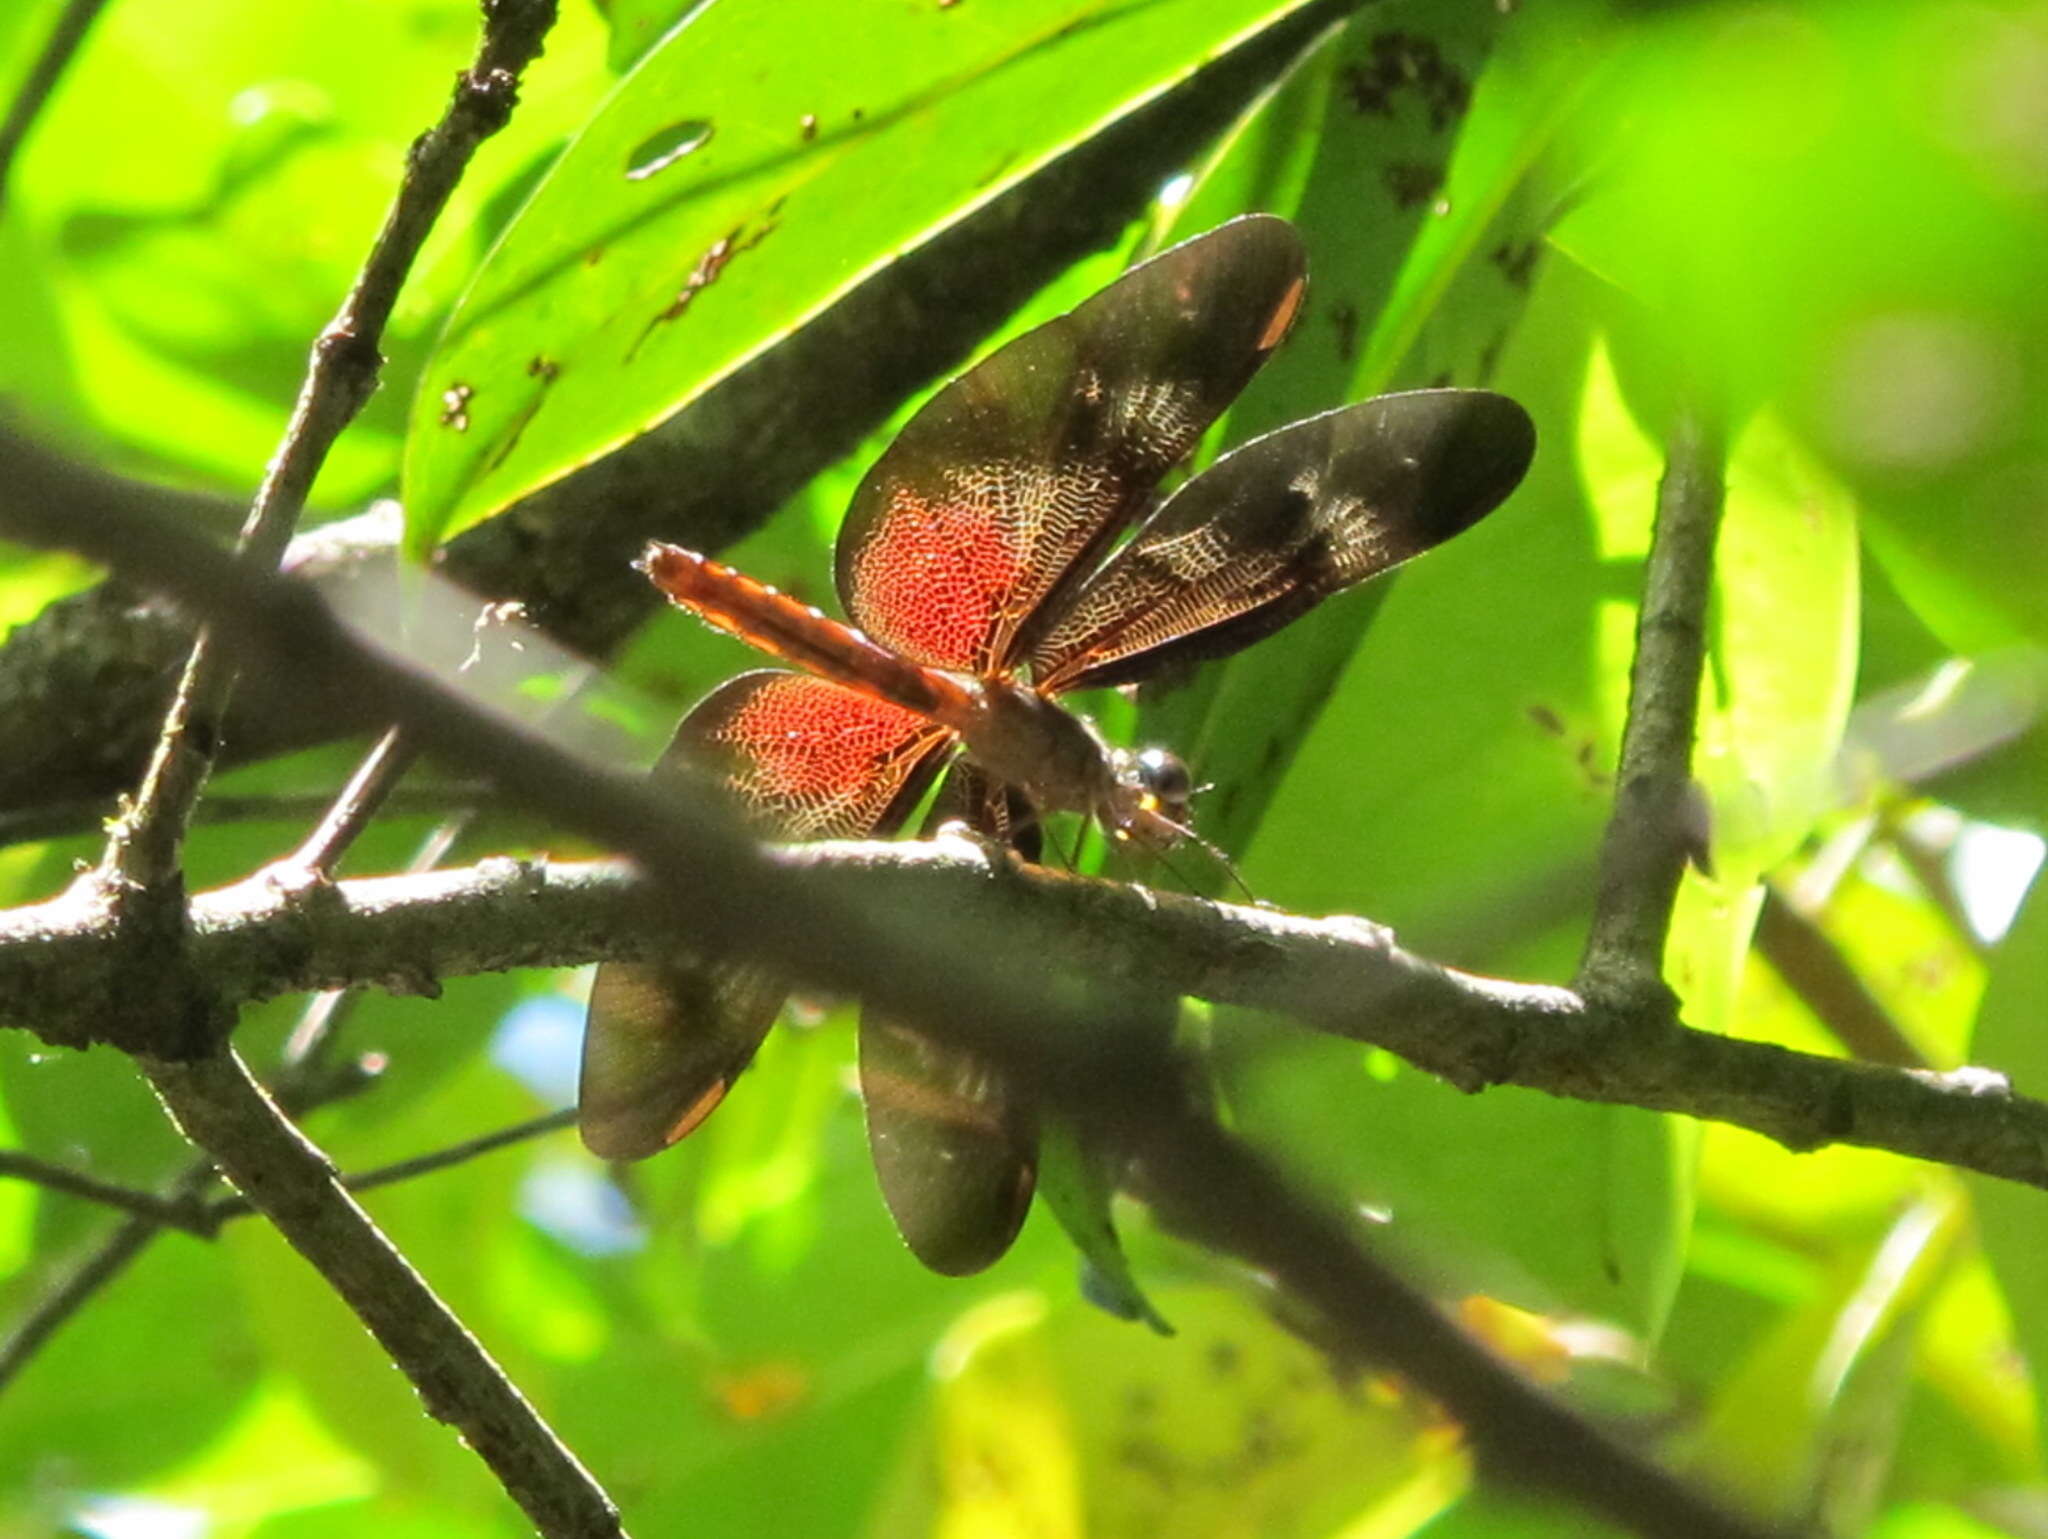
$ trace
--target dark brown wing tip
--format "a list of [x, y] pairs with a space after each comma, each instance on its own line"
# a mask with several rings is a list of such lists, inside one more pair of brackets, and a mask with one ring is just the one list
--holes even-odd
[[920, 1263], [935, 1274], [950, 1277], [967, 1277], [986, 1270], [1008, 1253], [1028, 1213], [1036, 1182], [1036, 1164], [1027, 1162], [1019, 1165], [1011, 1206], [996, 1216], [997, 1221], [984, 1227], [970, 1226], [922, 1231], [891, 1210], [905, 1244]]
[[578, 1130], [585, 1149], [601, 1159], [613, 1161], [637, 1161], [661, 1152], [694, 1131], [723, 1101], [731, 1082], [722, 1078], [708, 1087], [697, 1099], [679, 1113], [657, 1119], [648, 1117], [644, 1105], [613, 1111], [586, 1103], [579, 1107]]
[[1404, 456], [1423, 469], [1416, 482], [1421, 494], [1414, 511], [1417, 534], [1425, 544], [1441, 543], [1474, 524], [1501, 504], [1518, 487], [1533, 461], [1537, 429], [1525, 409], [1509, 397], [1484, 390], [1441, 389], [1413, 392], [1382, 398], [1399, 412], [1397, 429], [1389, 435]]

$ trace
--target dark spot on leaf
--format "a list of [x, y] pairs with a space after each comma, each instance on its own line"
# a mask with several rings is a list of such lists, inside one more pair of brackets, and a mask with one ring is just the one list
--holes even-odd
[[1154, 1439], [1133, 1437], [1124, 1441], [1116, 1450], [1116, 1459], [1126, 1470], [1145, 1476], [1160, 1490], [1169, 1492], [1178, 1489], [1181, 1483], [1181, 1473], [1176, 1459], [1169, 1449]]
[[1600, 761], [1600, 748], [1595, 740], [1589, 737], [1580, 742], [1574, 759], [1589, 784], [1597, 789], [1604, 789], [1612, 783], [1612, 777]]
[[490, 474], [502, 465], [515, 449], [525, 430], [545, 400], [545, 392], [540, 392], [524, 404], [506, 430], [505, 434], [484, 464], [482, 474]]
[[864, 120], [865, 114], [864, 109], [857, 107], [851, 110], [851, 119], [855, 122], [860, 122]]
[[1605, 1274], [1610, 1285], [1618, 1286], [1622, 1281], [1623, 1276], [1621, 1267], [1616, 1259], [1611, 1255], [1603, 1258]]
[[1227, 1378], [1235, 1376], [1241, 1366], [1242, 1354], [1237, 1344], [1226, 1339], [1220, 1339], [1211, 1344], [1208, 1354], [1208, 1362], [1211, 1370], [1218, 1378]]
[[1357, 353], [1359, 314], [1355, 305], [1345, 300], [1332, 307], [1329, 317], [1336, 335], [1336, 346], [1339, 359], [1348, 364], [1355, 360]]
[[818, 117], [812, 113], [805, 113], [800, 120], [800, 137], [803, 142], [810, 142], [815, 139], [818, 128]]
[[1339, 81], [1354, 109], [1361, 114], [1391, 119], [1401, 94], [1417, 96], [1432, 132], [1442, 133], [1463, 116], [1470, 102], [1470, 86], [1460, 71], [1446, 59], [1434, 41], [1425, 36], [1389, 30], [1372, 38], [1368, 59], [1346, 64]]
[[1503, 330], [1495, 334], [1482, 349], [1477, 361], [1476, 384], [1484, 385], [1491, 381], [1497, 369], [1500, 357], [1507, 341], [1507, 332]]
[[1529, 285], [1541, 250], [1539, 241], [1533, 237], [1519, 243], [1504, 242], [1489, 253], [1489, 258], [1512, 287], [1525, 290]]
[[538, 378], [544, 385], [551, 385], [558, 377], [561, 370], [557, 362], [537, 353], [528, 363], [526, 371], [529, 377]]
[[1442, 165], [1428, 162], [1395, 160], [1387, 162], [1382, 171], [1383, 181], [1398, 208], [1405, 211], [1429, 202], [1437, 193], [1443, 182], [1444, 174]]
[[593, 267], [603, 260], [606, 253], [606, 248], [600, 244], [589, 249], [582, 258], [583, 264], [587, 267]]
[[630, 362], [656, 328], [682, 316], [701, 292], [717, 281], [728, 265], [738, 256], [752, 250], [777, 229], [772, 215], [781, 206], [779, 200], [769, 211], [770, 221], [748, 236], [744, 225], [738, 226], [710, 246], [699, 258], [670, 303], [649, 322], [627, 353], [625, 361]]
[[1549, 735], [1556, 737], [1562, 737], [1567, 729], [1562, 719], [1552, 708], [1539, 703], [1527, 707], [1527, 714], [1535, 725]]
[[1443, 389], [1451, 387], [1453, 383], [1453, 377], [1449, 370], [1441, 370], [1428, 381], [1427, 389]]
[[467, 408], [475, 393], [473, 387], [463, 383], [455, 383], [442, 393], [442, 409], [439, 419], [441, 425], [451, 428], [458, 432], [466, 432], [470, 426]]
[[625, 175], [628, 180], [645, 180], [661, 172], [701, 147], [712, 138], [715, 126], [706, 120], [686, 119], [670, 124], [643, 139], [627, 156]]

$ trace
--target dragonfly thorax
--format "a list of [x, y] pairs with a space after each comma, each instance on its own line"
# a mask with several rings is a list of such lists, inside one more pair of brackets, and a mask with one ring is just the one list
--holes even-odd
[[1168, 849], [1183, 837], [1192, 781], [1184, 764], [1171, 752], [1111, 750], [1089, 722], [1033, 688], [1013, 680], [961, 678], [964, 712], [947, 724], [955, 726], [969, 755], [994, 779], [1020, 787], [1042, 810], [1075, 812], [1096, 820], [1110, 836], [1154, 849]]
[[1118, 800], [1120, 779], [1110, 751], [1090, 723], [1026, 684], [1001, 678], [979, 679], [961, 677], [964, 711], [946, 723], [956, 728], [969, 755], [995, 780], [1020, 787], [1042, 810], [1075, 812], [1100, 817]]

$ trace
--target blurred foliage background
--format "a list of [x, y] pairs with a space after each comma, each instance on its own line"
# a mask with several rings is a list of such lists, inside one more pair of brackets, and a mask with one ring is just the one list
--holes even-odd
[[[2027, 902], [2048, 821], [2048, 282], [2048, 6], [2030, 0], [1618, 5], [1388, 0], [1309, 34], [1248, 111], [1131, 218], [1128, 239], [1047, 287], [1011, 329], [1068, 307], [1138, 254], [1254, 207], [1296, 219], [1313, 254], [1312, 308], [1218, 442], [1380, 390], [1445, 381], [1506, 389], [1539, 421], [1538, 465], [1511, 504], [1447, 550], [1156, 699], [1099, 702], [1106, 721], [1187, 752], [1209, 791], [1198, 819], [1272, 903], [1374, 917], [1444, 962], [1531, 979], [1567, 978], [1589, 914], [1663, 434], [1688, 405], [1727, 424], [1730, 477], [1697, 773], [1712, 811], [1710, 872], [1689, 875], [1667, 959], [1691, 1024], [1809, 1049], [1940, 1068], [1983, 1063], [2037, 1095], [2048, 1079], [2048, 901]], [[1587, 1520], [1471, 1491], [1457, 1432], [1391, 1382], [1336, 1380], [1241, 1277], [1126, 1220], [1138, 1270], [1179, 1336], [1161, 1341], [1082, 1302], [1071, 1250], [1040, 1214], [1002, 1264], [967, 1282], [925, 1275], [893, 1237], [865, 1157], [844, 1015], [815, 1008], [774, 1036], [731, 1104], [678, 1153], [613, 1173], [560, 1133], [374, 1195], [368, 1206], [647, 1534], [1481, 1536], [1592, 1532]], [[322, 518], [398, 496], [418, 552], [636, 438], [920, 248], [1220, 57], [1313, 11], [1285, 0], [569, 0], [508, 131], [485, 146], [403, 296], [382, 391], [330, 460], [313, 498]], [[1788, 1153], [1742, 1131], [1506, 1089], [1467, 1099], [1381, 1053], [1219, 1011], [1205, 1023], [1230, 1117], [1304, 1176], [1367, 1213], [1415, 1274], [1532, 1374], [1758, 1510], [1885, 1539], [2048, 1533], [2039, 1412], [2048, 1372], [2048, 1197], [1871, 1152]], [[464, 0], [358, 0], [344, 7], [112, 0], [33, 126], [0, 214], [0, 397], [37, 429], [132, 474], [246, 498], [273, 447], [302, 371], [478, 24]], [[257, 1223], [206, 1243], [162, 1237], [0, 1384], [0, 1535], [497, 1535], [523, 1531], [516, 1511], [305, 1267]], [[309, 1124], [345, 1170], [448, 1145], [570, 1100], [584, 974], [453, 979], [435, 1002], [369, 996], [345, 1024], [345, 1048], [388, 1061], [376, 1085]], [[154, 1186], [185, 1158], [140, 1081], [116, 1054], [57, 1055], [0, 1033], [0, 1137], [107, 1178]], [[648, 624], [584, 703], [642, 758], [742, 650], [670, 615]], [[0, 1330], [14, 1330], [121, 1222], [72, 1199], [0, 1182]], [[196, 885], [234, 879], [296, 842], [286, 798], [339, 785], [361, 745], [337, 745], [226, 776], [219, 788], [273, 814], [204, 824], [189, 850]], [[821, 596], [838, 512], [884, 435], [809, 486], [730, 558], [790, 591]], [[96, 576], [69, 560], [0, 552], [0, 623], [18, 623]], [[87, 833], [0, 849], [0, 900], [46, 896], [98, 842]], [[22, 0], [0, 9], [0, 96], [19, 89], [65, 6]], [[415, 807], [358, 845], [351, 872], [398, 869], [435, 822]], [[529, 826], [485, 817], [463, 850], [571, 849]], [[260, 1066], [301, 1009], [252, 1010], [237, 1040]], [[673, 474], [716, 477], [715, 444]]]

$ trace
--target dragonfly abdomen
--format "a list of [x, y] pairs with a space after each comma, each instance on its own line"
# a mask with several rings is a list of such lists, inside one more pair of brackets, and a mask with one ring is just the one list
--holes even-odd
[[861, 632], [776, 589], [701, 554], [665, 542], [650, 542], [638, 565], [671, 601], [762, 651], [806, 671], [930, 717], [958, 714], [964, 703], [961, 683], [948, 675], [913, 662], [873, 642]]

